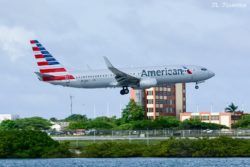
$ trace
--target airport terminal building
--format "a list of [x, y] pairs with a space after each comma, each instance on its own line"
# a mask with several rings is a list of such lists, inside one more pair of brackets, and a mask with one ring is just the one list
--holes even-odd
[[186, 87], [185, 83], [180, 83], [176, 84], [167, 84], [147, 89], [143, 90], [136, 90], [132, 89], [131, 92], [131, 99], [134, 99], [137, 104], [144, 106], [145, 110], [145, 117], [147, 117], [151, 119], [154, 119], [159, 116], [176, 116], [179, 120], [180, 116], [180, 113], [186, 112]]

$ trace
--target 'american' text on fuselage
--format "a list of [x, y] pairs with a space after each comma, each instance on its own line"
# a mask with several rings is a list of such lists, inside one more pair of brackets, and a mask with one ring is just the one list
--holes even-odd
[[156, 76], [160, 76], [175, 75], [183, 75], [184, 71], [183, 69], [168, 69], [166, 68], [162, 70], [142, 70], [141, 77], [147, 77]]

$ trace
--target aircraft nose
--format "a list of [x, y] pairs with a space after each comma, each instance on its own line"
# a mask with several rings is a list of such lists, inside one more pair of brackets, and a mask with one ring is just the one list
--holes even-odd
[[209, 71], [209, 78], [211, 78], [215, 76], [215, 73], [211, 71]]

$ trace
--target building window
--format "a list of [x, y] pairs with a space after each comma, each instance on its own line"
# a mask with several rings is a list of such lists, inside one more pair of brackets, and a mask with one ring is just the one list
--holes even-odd
[[160, 99], [156, 99], [156, 104], [165, 104], [165, 100]]
[[153, 91], [147, 91], [147, 95], [153, 95]]
[[174, 113], [175, 112], [175, 108], [166, 108], [168, 109], [168, 113]]
[[201, 116], [194, 115], [196, 116], [191, 116], [191, 119], [196, 119], [196, 120], [201, 118], [199, 117]]
[[147, 112], [148, 111], [149, 112], [153, 112], [153, 108], [148, 108]]
[[156, 112], [162, 112], [164, 110], [161, 108], [156, 108]]
[[215, 116], [211, 116], [211, 120], [219, 120], [219, 116], [217, 115], [213, 115]]
[[156, 108], [156, 112], [169, 113], [174, 113], [175, 112], [175, 108]]
[[209, 116], [203, 116], [202, 115], [201, 120], [209, 120]]
[[148, 99], [147, 102], [147, 104], [153, 104], [153, 99]]
[[156, 95], [161, 96], [174, 96], [174, 92], [160, 91], [156, 91]]

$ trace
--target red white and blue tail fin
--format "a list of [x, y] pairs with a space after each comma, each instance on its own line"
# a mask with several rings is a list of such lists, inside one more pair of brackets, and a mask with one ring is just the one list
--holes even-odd
[[36, 61], [40, 72], [36, 72], [40, 80], [45, 81], [50, 81], [69, 80], [74, 79], [74, 77], [68, 73], [66, 69], [48, 52], [38, 40], [31, 40], [30, 42], [32, 46], [32, 50], [33, 50]]

